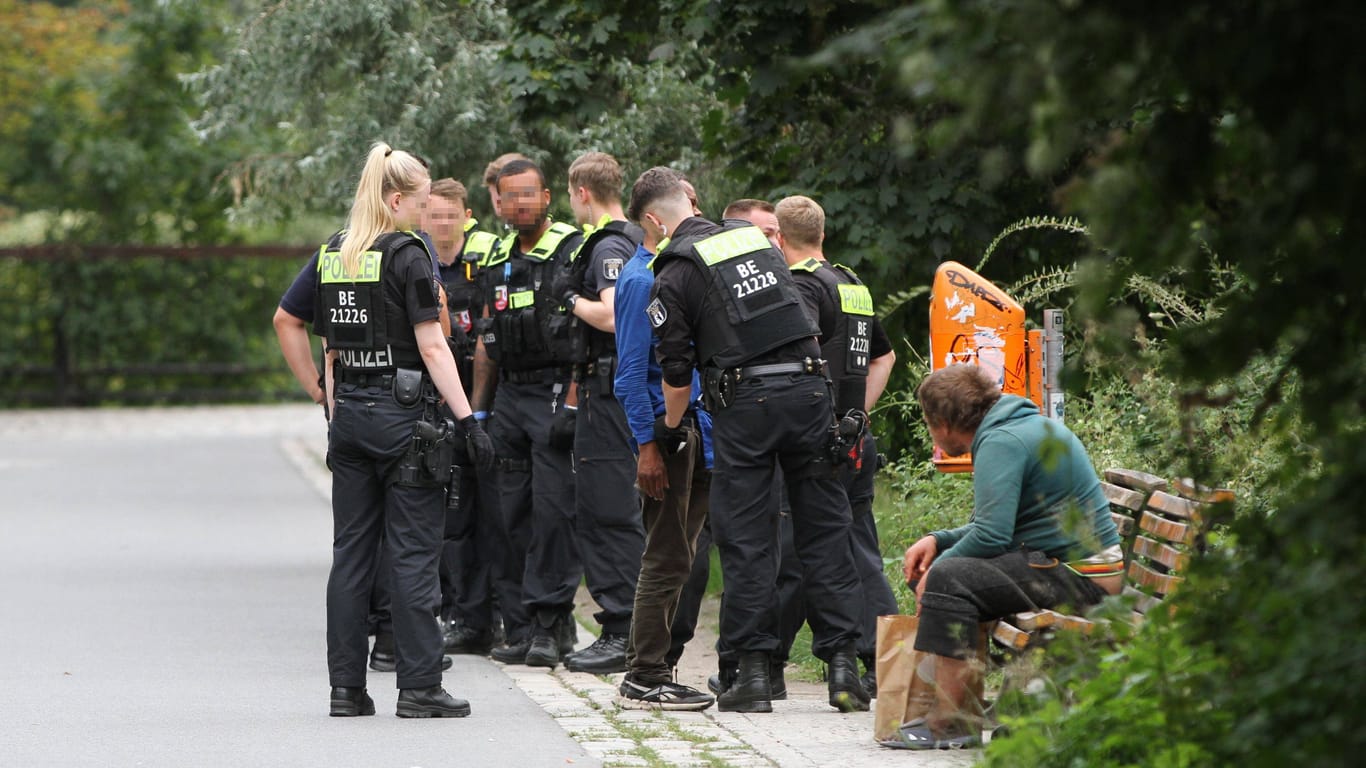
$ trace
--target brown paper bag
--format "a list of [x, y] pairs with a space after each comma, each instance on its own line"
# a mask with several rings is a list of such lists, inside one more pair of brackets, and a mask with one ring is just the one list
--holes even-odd
[[917, 616], [901, 615], [886, 615], [877, 618], [876, 656], [877, 694], [874, 723], [875, 741], [894, 737], [902, 723], [926, 715], [934, 701], [934, 656], [914, 651], [914, 642], [918, 621]]
[[[935, 702], [936, 695], [935, 674], [935, 655], [916, 651], [914, 645], [919, 617], [906, 615], [888, 615], [877, 617], [876, 668], [878, 684], [874, 724], [874, 739], [878, 741], [895, 737], [901, 724], [926, 716]], [[970, 716], [979, 715], [984, 693], [983, 684], [986, 644], [992, 623], [982, 623], [976, 638], [977, 654], [977, 672], [970, 688], [979, 705], [979, 711], [962, 713]]]

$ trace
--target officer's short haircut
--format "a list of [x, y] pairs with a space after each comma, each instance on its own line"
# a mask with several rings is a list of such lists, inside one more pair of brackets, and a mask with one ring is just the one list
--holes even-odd
[[521, 153], [511, 152], [501, 155], [489, 163], [484, 171], [483, 182], [484, 186], [496, 185], [497, 179], [500, 171], [506, 164], [514, 160], [528, 160], [530, 159]]
[[619, 164], [610, 154], [595, 151], [583, 154], [572, 163], [568, 172], [569, 188], [574, 189], [585, 186], [596, 201], [619, 203], [623, 184], [623, 174]]
[[443, 178], [432, 182], [430, 190], [430, 195], [438, 196], [462, 208], [466, 206], [467, 198], [467, 189], [462, 183], [451, 178]]
[[734, 201], [728, 205], [723, 213], [723, 219], [736, 219], [747, 218], [746, 214], [756, 209], [770, 213], [774, 212], [774, 206], [766, 200], [747, 198]]
[[547, 189], [545, 178], [541, 168], [533, 161], [526, 159], [509, 161], [499, 170], [494, 184], [499, 185], [503, 178], [519, 175], [530, 171], [534, 172], [538, 177], [541, 189]]
[[926, 423], [932, 426], [974, 433], [987, 413], [1001, 397], [1001, 392], [995, 380], [980, 366], [969, 364], [955, 364], [933, 372], [923, 379], [916, 392]]
[[646, 171], [639, 176], [633, 186], [627, 213], [629, 220], [639, 223], [643, 218], [645, 211], [656, 202], [674, 196], [681, 196], [686, 199], [687, 195], [682, 183], [682, 174], [676, 170], [668, 167], [657, 166]]
[[798, 195], [784, 198], [773, 208], [778, 221], [779, 229], [784, 239], [799, 247], [815, 248], [820, 246], [823, 238], [825, 222], [825, 215], [822, 207], [809, 197]]

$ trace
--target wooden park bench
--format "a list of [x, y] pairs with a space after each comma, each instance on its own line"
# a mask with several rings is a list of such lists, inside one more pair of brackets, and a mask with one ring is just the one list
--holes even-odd
[[[1133, 623], [1138, 624], [1179, 586], [1192, 556], [1204, 549], [1204, 534], [1211, 520], [1212, 505], [1233, 502], [1233, 493], [1226, 489], [1208, 489], [1185, 479], [1169, 483], [1165, 479], [1143, 472], [1124, 469], [1112, 469], [1104, 472], [1103, 488], [1120, 535], [1127, 565], [1122, 593], [1134, 599]], [[1059, 632], [1078, 631], [1089, 635], [1108, 629], [1107, 620], [1045, 609], [1008, 616], [997, 622], [992, 632], [994, 643], [1009, 652], [1019, 652], [1044, 644]]]

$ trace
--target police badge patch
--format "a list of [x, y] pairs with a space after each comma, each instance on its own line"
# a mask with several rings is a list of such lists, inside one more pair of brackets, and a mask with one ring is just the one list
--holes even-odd
[[602, 265], [602, 271], [605, 279], [613, 281], [617, 280], [623, 265], [623, 259], [619, 258], [608, 258], [603, 260]]
[[646, 312], [653, 327], [658, 328], [662, 326], [667, 318], [667, 311], [660, 299], [656, 298], [646, 307]]

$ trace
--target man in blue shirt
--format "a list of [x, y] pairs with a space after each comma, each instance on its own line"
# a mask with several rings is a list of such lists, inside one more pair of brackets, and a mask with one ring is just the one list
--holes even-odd
[[[614, 381], [615, 395], [625, 411], [632, 438], [638, 452], [637, 483], [644, 498], [643, 513], [646, 539], [635, 597], [627, 659], [627, 673], [619, 689], [619, 705], [632, 709], [701, 710], [712, 705], [714, 697], [673, 681], [669, 653], [672, 641], [670, 624], [696, 554], [698, 537], [707, 518], [711, 463], [710, 416], [695, 405], [676, 431], [663, 426], [662, 372], [653, 350], [657, 342], [646, 314], [654, 278], [650, 265], [656, 243], [648, 240], [640, 245], [617, 279], [614, 312], [618, 363]], [[694, 375], [693, 402], [700, 398], [700, 385]], [[633, 210], [627, 215], [637, 221], [640, 212]]]

